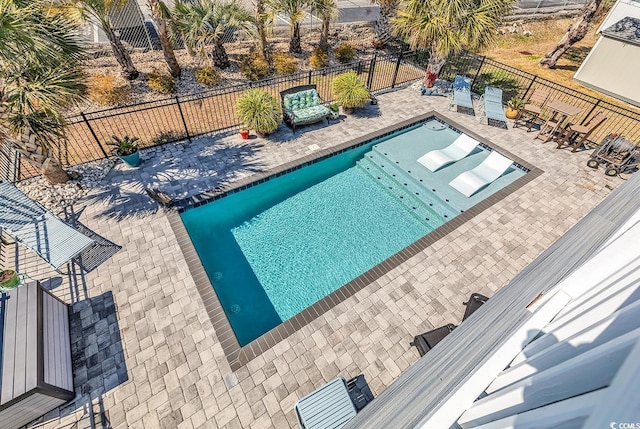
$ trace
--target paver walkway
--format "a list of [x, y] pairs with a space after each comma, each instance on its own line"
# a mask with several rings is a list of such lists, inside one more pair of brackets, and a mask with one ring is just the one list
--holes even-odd
[[[416, 349], [408, 347], [413, 335], [447, 323], [459, 323], [463, 313], [462, 303], [472, 291], [491, 296], [622, 182], [586, 167], [587, 152], [575, 154], [533, 140], [533, 134], [519, 129], [505, 130], [478, 124], [474, 117], [446, 111], [446, 98], [422, 97], [410, 89], [379, 95], [379, 106], [369, 106], [364, 113], [328, 127], [320, 125], [302, 128], [293, 139], [290, 131], [282, 127], [269, 141], [242, 141], [235, 135], [215, 136], [184, 144], [166, 146], [143, 153], [144, 165], [135, 171], [119, 166], [106, 177], [102, 188], [74, 209], [83, 224], [122, 248], [94, 271], [84, 275], [74, 272], [46, 283], [58, 296], [73, 304], [73, 350], [77, 400], [45, 416], [42, 427], [63, 427], [78, 419], [89, 402], [104, 409], [113, 428], [271, 428], [295, 427], [294, 401], [339, 375], [349, 377], [364, 373], [374, 393], [379, 394], [419, 358]], [[435, 109], [544, 170], [543, 174], [320, 317], [232, 374], [163, 211], [156, 208], [143, 193], [144, 186], [159, 186], [174, 195], [190, 195], [229, 182], [390, 125]], [[52, 275], [33, 256], [19, 251], [20, 266], [42, 279]]]

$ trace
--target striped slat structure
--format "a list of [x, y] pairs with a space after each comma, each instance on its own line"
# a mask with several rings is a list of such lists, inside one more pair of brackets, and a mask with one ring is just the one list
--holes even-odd
[[295, 409], [300, 426], [305, 429], [337, 429], [342, 427], [351, 419], [356, 415], [356, 410], [350, 398], [344, 378], [336, 378], [308, 395], [300, 399], [295, 405]]
[[344, 427], [349, 428], [411, 428], [448, 429], [452, 427], [473, 428], [548, 428], [610, 427], [611, 422], [639, 422], [640, 397], [637, 393], [640, 376], [637, 363], [640, 355], [640, 200], [640, 174], [635, 174], [504, 287], [482, 307], [407, 371]]
[[0, 429], [15, 429], [23, 426], [75, 397], [74, 392], [69, 324], [69, 310], [66, 304], [39, 286], [37, 282], [32, 282], [0, 295], [0, 384]]
[[38, 254], [56, 270], [76, 256], [85, 249], [94, 243], [92, 239], [79, 232], [55, 216], [39, 204], [28, 197], [13, 185], [6, 181], [0, 183], [0, 229], [15, 237], [16, 241]]

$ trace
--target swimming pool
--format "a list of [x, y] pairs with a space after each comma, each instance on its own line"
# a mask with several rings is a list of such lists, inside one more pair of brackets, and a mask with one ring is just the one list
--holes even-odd
[[526, 173], [524, 169], [514, 168], [491, 185], [469, 199], [459, 195], [447, 185], [450, 179], [478, 164], [488, 154], [488, 149], [480, 147], [469, 157], [436, 173], [432, 173], [417, 163], [416, 159], [428, 151], [448, 146], [459, 134], [436, 120], [418, 124], [243, 190], [181, 213], [182, 220], [211, 282], [240, 345], [247, 344], [360, 275]]

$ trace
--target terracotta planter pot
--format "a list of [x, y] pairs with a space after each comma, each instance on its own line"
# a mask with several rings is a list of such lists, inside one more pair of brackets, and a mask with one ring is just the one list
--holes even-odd
[[249, 139], [249, 131], [240, 131], [240, 136], [241, 134], [242, 139]]
[[505, 116], [509, 119], [514, 119], [516, 118], [518, 114], [518, 110], [509, 108], [507, 108], [505, 112]]

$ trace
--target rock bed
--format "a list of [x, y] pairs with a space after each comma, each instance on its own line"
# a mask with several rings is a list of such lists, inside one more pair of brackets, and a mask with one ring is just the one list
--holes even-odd
[[66, 171], [73, 176], [78, 176], [78, 179], [73, 179], [64, 184], [52, 185], [42, 176], [37, 177], [20, 182], [18, 186], [23, 192], [31, 198], [39, 202], [46, 208], [54, 213], [60, 213], [66, 208], [71, 206], [79, 199], [87, 194], [91, 188], [95, 188], [114, 166], [114, 159], [105, 159], [67, 168]]
[[[128, 86], [132, 94], [125, 104], [131, 104], [154, 101], [165, 99], [170, 96], [157, 93], [151, 91], [145, 80], [146, 74], [156, 69], [167, 71], [162, 51], [136, 52], [132, 53], [132, 61], [141, 74], [139, 78], [129, 83], [119, 76], [120, 68], [111, 54], [87, 61], [86, 68], [87, 74], [111, 74], [117, 77], [119, 85]], [[175, 50], [176, 57], [182, 68], [181, 78], [176, 82], [176, 91], [174, 95], [181, 96], [193, 94], [212, 89], [247, 83], [248, 81], [240, 71], [240, 63], [242, 56], [248, 53], [255, 46], [255, 42], [251, 40], [239, 40], [224, 44], [232, 64], [224, 70], [218, 70], [221, 79], [216, 86], [209, 88], [199, 84], [195, 78], [195, 69], [201, 64], [198, 60], [189, 56], [185, 49]], [[382, 54], [390, 53], [393, 48], [389, 50], [377, 50], [372, 47], [373, 31], [371, 27], [359, 25], [345, 25], [339, 28], [335, 28], [330, 34], [330, 39], [333, 49], [343, 42], [350, 42], [357, 48], [356, 60], [368, 58], [375, 53]], [[302, 38], [302, 54], [292, 55], [298, 59], [299, 72], [309, 71], [313, 69], [309, 64], [308, 60], [316, 46], [319, 38], [319, 31], [308, 31]], [[106, 109], [118, 106], [103, 106], [88, 100], [67, 112], [69, 115]], [[283, 36], [270, 40], [273, 52], [288, 52], [289, 37]], [[335, 66], [341, 64], [330, 55], [329, 66]], [[266, 78], [277, 76], [271, 74]]]

